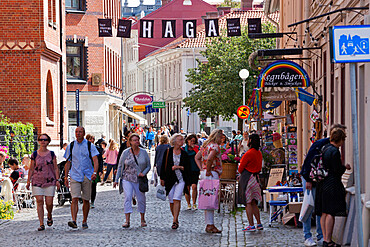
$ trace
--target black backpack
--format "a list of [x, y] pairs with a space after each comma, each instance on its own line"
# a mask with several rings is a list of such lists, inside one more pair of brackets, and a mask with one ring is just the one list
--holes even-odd
[[328, 147], [328, 145], [326, 145], [322, 147], [318, 154], [314, 156], [311, 162], [311, 166], [310, 177], [314, 182], [318, 182], [322, 181], [328, 176], [328, 172], [326, 168], [324, 167], [323, 162], [323, 155], [326, 150]]

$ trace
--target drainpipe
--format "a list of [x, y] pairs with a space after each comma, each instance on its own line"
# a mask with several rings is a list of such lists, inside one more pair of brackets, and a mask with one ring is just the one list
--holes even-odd
[[[59, 130], [60, 138], [60, 148], [62, 148], [64, 140], [64, 102], [63, 83], [64, 85], [63, 76], [63, 53], [62, 51], [62, 56], [61, 56], [59, 61], [60, 79], [60, 128], [60, 132]], [[59, 18], [60, 40], [60, 50], [63, 51], [63, 42], [64, 41], [63, 36], [63, 32], [62, 27], [63, 29], [63, 22], [62, 24], [63, 18], [63, 13], [64, 15], [63, 9], [62, 0], [60, 0], [59, 3]]]

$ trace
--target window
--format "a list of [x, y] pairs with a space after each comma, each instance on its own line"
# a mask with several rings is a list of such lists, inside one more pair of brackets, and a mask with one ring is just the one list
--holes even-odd
[[84, 11], [85, 9], [85, 0], [66, 0], [65, 3], [66, 9], [67, 11], [70, 10]]
[[53, 121], [54, 119], [54, 106], [53, 97], [52, 78], [51, 73], [49, 70], [47, 75], [46, 90], [46, 118], [47, 116], [48, 120]]
[[77, 111], [69, 111], [68, 114], [68, 120], [69, 126], [82, 126], [82, 111], [79, 111], [79, 125], [77, 125]]
[[87, 79], [86, 62], [86, 50], [88, 50], [84, 47], [84, 43], [80, 42], [81, 43], [67, 43], [66, 53], [67, 59], [67, 79], [74, 79], [85, 80]]

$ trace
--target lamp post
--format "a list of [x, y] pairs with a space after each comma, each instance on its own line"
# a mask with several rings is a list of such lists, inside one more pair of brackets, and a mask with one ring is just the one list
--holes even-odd
[[[249, 76], [249, 71], [247, 69], [243, 69], [239, 71], [239, 76], [243, 81], [243, 104], [244, 106], [246, 102], [245, 101], [245, 86], [246, 80]], [[243, 125], [242, 129], [244, 133], [245, 125], [245, 119], [243, 119]]]

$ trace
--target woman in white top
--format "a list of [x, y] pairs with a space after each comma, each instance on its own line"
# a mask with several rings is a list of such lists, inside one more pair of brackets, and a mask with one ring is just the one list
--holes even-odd
[[239, 157], [243, 157], [241, 156], [249, 150], [248, 143], [249, 136], [248, 132], [245, 131], [243, 134], [243, 139], [239, 144], [238, 151], [239, 149]]

